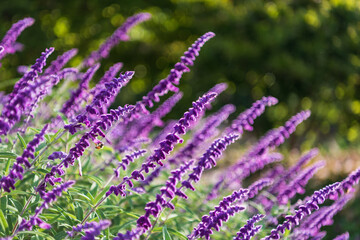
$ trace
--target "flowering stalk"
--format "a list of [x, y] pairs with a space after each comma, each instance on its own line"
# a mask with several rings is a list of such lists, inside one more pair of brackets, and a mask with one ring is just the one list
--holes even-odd
[[300, 194], [304, 194], [305, 193], [305, 189], [304, 188], [307, 183], [317, 171], [321, 168], [325, 166], [325, 162], [321, 160], [321, 162], [316, 163], [309, 167], [305, 169], [289, 183], [286, 187], [281, 189], [280, 192], [277, 197], [278, 202], [280, 205], [284, 205], [298, 193]]
[[29, 17], [18, 21], [18, 22], [14, 23], [10, 29], [8, 31], [2, 40], [0, 44], [3, 48], [3, 51], [0, 52], [0, 61], [7, 54], [12, 54], [21, 49], [22, 45], [18, 43], [16, 43], [16, 40], [21, 33], [24, 29], [30, 26], [34, 23], [34, 19]]
[[233, 192], [230, 196], [224, 197], [222, 201], [219, 202], [218, 206], [215, 207], [214, 210], [209, 212], [209, 215], [206, 215], [202, 216], [202, 221], [197, 225], [199, 226], [195, 227], [192, 233], [188, 238], [193, 239], [197, 237], [205, 237], [206, 239], [210, 239], [210, 235], [214, 233], [213, 232], [210, 228], [215, 228], [218, 232], [222, 223], [221, 222], [217, 216], [222, 214], [225, 211], [230, 208], [232, 204], [239, 200], [239, 201], [243, 201], [243, 199], [247, 199], [248, 197], [249, 190], [247, 189], [241, 189]]
[[98, 49], [92, 52], [83, 62], [83, 66], [88, 67], [92, 66], [93, 65], [100, 60], [104, 58], [107, 58], [109, 54], [111, 49], [117, 45], [120, 41], [128, 41], [129, 39], [128, 35], [127, 35], [129, 30], [133, 27], [140, 23], [149, 19], [150, 19], [151, 15], [148, 13], [140, 13], [135, 15], [128, 18], [123, 24], [123, 25], [116, 29], [114, 33], [103, 43], [101, 45]]
[[68, 236], [73, 237], [75, 236], [77, 232], [82, 232], [83, 230], [85, 234], [86, 235], [82, 237], [81, 240], [88, 240], [95, 239], [96, 236], [100, 235], [101, 231], [107, 228], [111, 225], [111, 222], [108, 220], [100, 220], [99, 222], [95, 222], [85, 223], [84, 225], [78, 224], [77, 226], [73, 227], [72, 231], [67, 232]]
[[273, 194], [275, 194], [279, 192], [284, 186], [286, 181], [287, 181], [293, 176], [297, 174], [301, 168], [301, 167], [307, 163], [316, 156], [317, 156], [319, 152], [317, 148], [314, 148], [309, 151], [300, 157], [300, 158], [294, 166], [287, 170], [285, 174], [279, 175], [280, 176], [269, 189], [268, 191]]
[[188, 67], [193, 65], [193, 62], [198, 55], [201, 48], [208, 40], [215, 36], [215, 34], [211, 32], [208, 32], [196, 40], [188, 49], [181, 58], [180, 62], [176, 63], [174, 67], [170, 72], [170, 73], [166, 78], [161, 80], [141, 101], [137, 102], [135, 110], [133, 113], [133, 117], [138, 117], [140, 113], [148, 113], [145, 107], [153, 107], [153, 102], [157, 102], [161, 101], [159, 97], [165, 95], [168, 91], [177, 92], [178, 88], [173, 85], [178, 85], [183, 73], [190, 71]]
[[162, 160], [166, 160], [166, 154], [170, 154], [174, 147], [174, 145], [183, 141], [178, 135], [182, 135], [186, 133], [186, 129], [189, 127], [191, 122], [195, 120], [204, 109], [206, 103], [210, 102], [216, 97], [216, 93], [209, 93], [201, 97], [195, 102], [193, 102], [193, 107], [189, 109], [173, 128], [173, 132], [168, 134], [165, 141], [160, 142], [160, 148], [154, 149], [154, 154], [149, 157], [147, 162], [143, 163], [139, 170], [135, 170], [131, 173], [131, 177], [124, 177], [121, 183], [117, 186], [113, 185], [106, 194], [107, 197], [113, 193], [116, 195], [126, 196], [125, 188], [126, 189], [125, 183], [130, 187], [134, 187], [133, 186], [132, 180], [144, 180], [145, 178], [142, 172], [148, 173], [152, 169], [156, 168], [156, 165], [164, 166]]
[[69, 118], [71, 117], [79, 111], [81, 104], [85, 100], [86, 92], [89, 87], [89, 83], [93, 76], [100, 66], [100, 64], [93, 65], [95, 66], [89, 68], [83, 76], [79, 84], [79, 87], [74, 91], [73, 91], [69, 100], [65, 102], [61, 110], [59, 111], [61, 112]]
[[69, 61], [78, 53], [78, 50], [76, 48], [66, 51], [66, 52], [59, 56], [53, 61], [50, 63], [49, 67], [46, 68], [44, 72], [44, 76], [45, 75], [57, 74], [66, 64]]
[[278, 103], [277, 99], [271, 96], [267, 97], [264, 96], [262, 99], [256, 101], [251, 107], [240, 114], [231, 124], [227, 129], [224, 130], [225, 134], [234, 133], [236, 133], [243, 134], [244, 130], [251, 131], [253, 130], [252, 124], [253, 125], [255, 119], [261, 115], [265, 110], [266, 105], [267, 106], [272, 106]]
[[56, 201], [57, 197], [61, 196], [63, 191], [67, 191], [67, 189], [71, 187], [75, 182], [76, 181], [68, 181], [64, 183], [63, 183], [56, 187], [52, 190], [47, 193], [42, 197], [44, 201], [43, 202], [40, 206], [36, 208], [35, 213], [33, 216], [31, 216], [29, 220], [23, 220], [20, 224], [18, 229], [15, 233], [14, 235], [19, 231], [27, 230], [31, 230], [33, 226], [38, 225], [39, 225], [40, 228], [49, 229], [51, 228], [51, 225], [46, 223], [42, 220], [39, 217], [43, 210], [48, 208], [51, 203], [55, 201]]
[[130, 163], [130, 162], [134, 162], [134, 160], [144, 155], [147, 151], [143, 149], [142, 150], [136, 151], [130, 154], [126, 155], [118, 165], [118, 166], [115, 170], [114, 168], [114, 173], [116, 177], [119, 177], [120, 173], [119, 171], [121, 167], [124, 171], [125, 171]]
[[9, 130], [13, 127], [15, 123], [19, 121], [21, 117], [24, 112], [29, 101], [32, 101], [32, 97], [28, 95], [29, 91], [34, 92], [36, 89], [36, 84], [32, 89], [28, 89], [29, 82], [33, 82], [37, 78], [39, 73], [41, 73], [43, 68], [46, 64], [46, 60], [50, 54], [54, 51], [54, 48], [50, 48], [45, 50], [37, 60], [35, 64], [31, 66], [31, 70], [26, 73], [15, 85], [12, 93], [7, 96], [7, 104], [4, 105], [0, 119], [0, 135], [6, 135]]
[[259, 232], [262, 226], [256, 226], [255, 228], [255, 223], [259, 222], [260, 220], [264, 218], [264, 215], [260, 214], [256, 214], [258, 215], [255, 215], [247, 221], [247, 224], [242, 227], [237, 234], [233, 239], [234, 240], [249, 240], [258, 232]]
[[347, 232], [345, 233], [340, 235], [334, 238], [333, 240], [348, 240], [349, 238], [349, 233]]
[[13, 165], [8, 176], [3, 176], [0, 181], [0, 189], [2, 189], [7, 192], [11, 192], [11, 189], [15, 189], [16, 178], [21, 180], [23, 179], [24, 167], [28, 169], [32, 166], [31, 165], [29, 161], [29, 159], [33, 159], [34, 157], [35, 150], [44, 139], [44, 135], [47, 130], [48, 126], [49, 125], [45, 125], [38, 135], [37, 133], [33, 140], [29, 142], [27, 146], [22, 155], [16, 158], [16, 162]]
[[111, 98], [117, 95], [120, 90], [123, 86], [125, 84], [131, 79], [134, 74], [134, 71], [128, 71], [123, 74], [120, 74], [119, 78], [113, 78], [111, 82], [105, 83], [105, 88], [97, 93], [91, 103], [85, 107], [85, 111], [77, 116], [75, 122], [64, 126], [64, 128], [70, 132], [71, 134], [75, 134], [81, 126], [81, 123], [83, 123], [87, 126], [90, 126], [90, 122], [88, 116], [90, 114], [99, 114], [103, 106], [107, 104]]
[[330, 199], [335, 200], [340, 196], [343, 196], [346, 192], [350, 192], [354, 191], [353, 186], [359, 183], [360, 177], [360, 168], [359, 168], [354, 171], [345, 179], [340, 183], [340, 187], [337, 190], [337, 191], [331, 194]]
[[[232, 184], [230, 183], [239, 182], [239, 175], [243, 174], [243, 178], [249, 175], [249, 170], [244, 175], [244, 166], [250, 162], [250, 167], [250, 169], [252, 165], [256, 166], [260, 166], [260, 170], [263, 164], [259, 165], [253, 160], [263, 157], [269, 150], [273, 149], [278, 146], [284, 142], [286, 138], [289, 138], [292, 133], [296, 130], [296, 127], [310, 116], [310, 111], [302, 111], [292, 117], [286, 122], [284, 126], [271, 130], [263, 137], [257, 142], [257, 144], [248, 151], [243, 158], [228, 168], [229, 170], [224, 175], [220, 176], [219, 181], [214, 185], [217, 186], [210, 194], [208, 198], [210, 199], [218, 195], [219, 187], [226, 188]], [[254, 164], [251, 164], [252, 160]], [[269, 163], [271, 162], [265, 161]], [[245, 168], [248, 170], [249, 168]]]
[[134, 108], [126, 105], [124, 108], [120, 107], [114, 110], [112, 109], [109, 114], [105, 114], [101, 115], [101, 120], [99, 120], [92, 126], [90, 131], [84, 134], [79, 141], [75, 145], [75, 147], [71, 148], [68, 155], [57, 165], [53, 167], [50, 172], [46, 174], [44, 180], [37, 186], [36, 190], [42, 197], [45, 193], [47, 183], [53, 185], [57, 182], [61, 180], [61, 178], [55, 178], [56, 174], [57, 175], [61, 176], [65, 174], [63, 167], [68, 168], [69, 166], [74, 164], [75, 160], [82, 156], [86, 148], [90, 146], [90, 141], [96, 141], [98, 136], [105, 137], [104, 131], [108, 130], [113, 124]]
[[[194, 133], [194, 135], [191, 140], [188, 141], [185, 146], [176, 153], [175, 156], [168, 160], [168, 164], [177, 165], [182, 162], [186, 161], [194, 157], [195, 150], [202, 145], [205, 140], [211, 138], [212, 135], [214, 135], [215, 129], [217, 127], [226, 119], [227, 119], [230, 114], [235, 111], [235, 107], [229, 103], [223, 107], [216, 113], [208, 117], [204, 125], [201, 129]], [[141, 184], [143, 186], [150, 184], [156, 177], [158, 177], [161, 171], [164, 167], [159, 167], [151, 173]], [[166, 168], [170, 166], [165, 166]]]
[[309, 215], [311, 214], [313, 210], [315, 211], [319, 209], [318, 205], [323, 203], [329, 196], [332, 192], [336, 191], [337, 188], [339, 188], [340, 184], [339, 182], [329, 185], [318, 191], [315, 191], [308, 201], [305, 202], [304, 205], [299, 206], [294, 215], [289, 215], [285, 217], [286, 220], [281, 224], [280, 224], [270, 232], [272, 233], [261, 240], [280, 239], [280, 233], [284, 233], [286, 229], [290, 230], [294, 226], [299, 225], [300, 221], [304, 216]]

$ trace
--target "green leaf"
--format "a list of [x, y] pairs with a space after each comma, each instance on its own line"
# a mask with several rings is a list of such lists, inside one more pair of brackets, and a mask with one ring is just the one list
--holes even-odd
[[82, 221], [84, 217], [83, 214], [83, 209], [80, 204], [76, 204], [75, 211], [76, 218], [81, 221], [81, 219]]
[[0, 152], [0, 158], [4, 158], [15, 159], [19, 156], [14, 153], [8, 152]]
[[55, 240], [55, 239], [46, 233], [42, 232], [34, 231], [23, 231], [19, 232], [19, 234], [23, 234], [27, 235], [28, 234], [37, 236], [42, 237], [48, 240]]
[[41, 131], [42, 130], [38, 129], [32, 127], [27, 128], [30, 130], [31, 130], [37, 134], [41, 132]]
[[19, 133], [20, 132], [17, 132], [17, 136], [21, 143], [23, 150], [26, 149], [27, 145], [24, 139]]
[[9, 158], [7, 162], [4, 171], [5, 169], [5, 175], [8, 175], [9, 173], [10, 166], [12, 161], [11, 162], [11, 158]]
[[174, 235], [178, 237], [186, 240], [187, 239], [188, 239], [185, 235], [173, 229], [169, 228], [168, 227], [168, 231], [172, 233]]
[[162, 230], [163, 236], [163, 240], [172, 240], [172, 239], [167, 229], [166, 225], [165, 225]]
[[8, 229], [8, 224], [4, 214], [2, 210], [0, 210], [0, 223], [2, 227], [5, 231]]
[[108, 190], [109, 190], [110, 186], [106, 187], [100, 192], [101, 193], [97, 195], [94, 200], [93, 204], [95, 204], [105, 195]]

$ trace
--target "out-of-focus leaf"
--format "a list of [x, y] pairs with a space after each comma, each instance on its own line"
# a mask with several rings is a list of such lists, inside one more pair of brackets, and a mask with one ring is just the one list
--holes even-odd
[[0, 158], [4, 158], [15, 159], [19, 156], [14, 153], [8, 152], [0, 152]]
[[0, 210], [0, 223], [3, 229], [7, 232], [8, 230], [8, 224], [4, 214], [2, 210]]
[[185, 235], [171, 228], [166, 229], [174, 235], [182, 239], [186, 239], [184, 240], [188, 239]]
[[163, 236], [163, 240], [172, 240], [172, 239], [167, 229], [166, 225], [164, 225], [164, 227], [162, 229]]
[[35, 231], [22, 231], [17, 234], [24, 234], [25, 236], [28, 235], [28, 234], [42, 237], [48, 240], [54, 240], [56, 239], [50, 236], [46, 233]]
[[25, 149], [27, 145], [24, 139], [19, 133], [20, 132], [17, 132], [17, 136], [20, 141], [21, 145], [24, 151], [24, 149]]

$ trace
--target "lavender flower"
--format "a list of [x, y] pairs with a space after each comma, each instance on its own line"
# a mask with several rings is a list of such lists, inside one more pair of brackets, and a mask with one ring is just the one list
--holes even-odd
[[206, 239], [210, 239], [210, 235], [213, 233], [211, 229], [212, 227], [216, 228], [218, 232], [221, 225], [221, 222], [217, 221], [217, 216], [221, 214], [225, 211], [230, 208], [232, 204], [239, 200], [242, 201], [243, 199], [247, 199], [248, 197], [249, 190], [247, 189], [241, 189], [233, 192], [230, 196], [224, 197], [222, 201], [219, 202], [218, 206], [215, 207], [214, 210], [209, 212], [209, 215], [206, 215], [202, 216], [202, 221], [197, 225], [199, 226], [195, 227], [192, 233], [188, 238], [193, 239], [199, 236], [200, 237], [205, 237]]
[[19, 48], [19, 43], [16, 43], [16, 40], [21, 33], [24, 29], [30, 26], [34, 23], [34, 19], [29, 17], [21, 20], [20, 20], [14, 24], [12, 26], [6, 34], [2, 40], [0, 44], [3, 48], [3, 50], [0, 54], [0, 59], [4, 58], [5, 55], [9, 53], [11, 54], [16, 52]]
[[133, 110], [133, 106], [126, 105], [124, 108], [120, 107], [114, 110], [112, 109], [110, 110], [110, 114], [105, 114], [101, 115], [101, 120], [99, 120], [92, 126], [90, 131], [84, 134], [79, 141], [75, 145], [75, 147], [71, 148], [69, 154], [57, 165], [53, 167], [50, 172], [46, 174], [44, 180], [40, 183], [36, 189], [36, 191], [40, 193], [41, 196], [44, 196], [47, 184], [53, 185], [61, 179], [54, 177], [57, 175], [61, 176], [65, 174], [63, 167], [68, 168], [69, 166], [74, 164], [75, 160], [82, 156], [86, 148], [90, 146], [90, 141], [97, 141], [97, 136], [105, 137], [104, 131], [108, 130], [113, 124], [124, 116], [124, 115]]
[[166, 159], [166, 154], [169, 154], [173, 149], [175, 144], [183, 141], [178, 135], [182, 135], [186, 133], [186, 129], [189, 127], [191, 122], [194, 121], [205, 108], [205, 105], [210, 102], [216, 97], [216, 93], [209, 93], [201, 97], [195, 102], [193, 102], [193, 107], [189, 109], [189, 111], [185, 112], [184, 115], [173, 128], [173, 132], [168, 134], [165, 141], [160, 142], [160, 147], [154, 150], [154, 154], [150, 156], [146, 162], [142, 164], [141, 168], [139, 170], [135, 170], [131, 173], [131, 177], [124, 177], [122, 181], [119, 185], [115, 186], [111, 186], [109, 190], [106, 194], [107, 197], [112, 194], [124, 196], [126, 195], [125, 189], [126, 189], [125, 182], [129, 187], [133, 187], [132, 180], [146, 180], [142, 172], [148, 173], [152, 169], [156, 168], [156, 165], [164, 166], [162, 160]]
[[219, 126], [223, 121], [227, 119], [229, 115], [235, 111], [235, 105], [229, 104], [224, 106], [216, 113], [208, 117], [204, 125], [199, 131], [195, 132], [193, 137], [186, 146], [179, 151], [173, 158], [169, 159], [169, 163], [176, 164], [184, 160], [192, 158], [194, 154], [196, 148], [202, 144], [205, 140], [211, 138], [215, 131], [215, 128]]
[[45, 69], [44, 74], [45, 75], [57, 74], [66, 64], [69, 61], [77, 54], [78, 50], [74, 48], [64, 53], [56, 58], [57, 59], [51, 62], [49, 67]]
[[297, 193], [302, 194], [306, 193], [304, 188], [307, 183], [314, 174], [321, 168], [325, 166], [325, 162], [321, 161], [309, 167], [304, 170], [296, 177], [284, 188], [281, 190], [277, 197], [279, 204], [283, 205], [287, 203], [289, 199], [293, 198], [296, 194]]
[[15, 189], [16, 178], [17, 179], [23, 179], [23, 177], [24, 169], [22, 165], [26, 168], [30, 168], [31, 166], [29, 159], [29, 158], [33, 160], [36, 147], [43, 141], [45, 132], [47, 131], [48, 125], [45, 125], [38, 135], [37, 133], [33, 140], [29, 142], [27, 146], [22, 155], [16, 158], [16, 162], [13, 165], [8, 176], [3, 176], [0, 181], [0, 190], [1, 188], [5, 191], [10, 193], [11, 189]]
[[[290, 135], [290, 134], [294, 132], [299, 124], [310, 116], [310, 111], [302, 111], [292, 117], [286, 122], [284, 126], [271, 130], [263, 137], [258, 141], [256, 145], [249, 150], [244, 157], [228, 168], [230, 170], [225, 173], [227, 174], [221, 175], [219, 180], [215, 186], [218, 186], [209, 194], [213, 197], [216, 196], [218, 191], [221, 185], [224, 189], [225, 188], [229, 187], [232, 183], [240, 181], [249, 175], [250, 173], [262, 168], [267, 164], [273, 162], [272, 160], [276, 161], [276, 158], [266, 158], [266, 153], [271, 149], [273, 149], [283, 143]], [[260, 158], [266, 161], [255, 161]], [[223, 185], [219, 183], [223, 181]], [[247, 164], [249, 166], [244, 168]]]
[[180, 189], [184, 187], [193, 191], [196, 189], [192, 186], [191, 182], [197, 182], [200, 180], [202, 173], [204, 169], [208, 169], [214, 166], [216, 166], [216, 160], [220, 157], [222, 153], [226, 148], [229, 145], [235, 141], [239, 138], [239, 135], [231, 134], [229, 135], [218, 139], [213, 142], [213, 143], [204, 154], [200, 158], [196, 166], [193, 169], [191, 174], [190, 172], [188, 179], [182, 182], [182, 184], [180, 188], [176, 190], [176, 195], [177, 195], [183, 198], [187, 199], [187, 195], [183, 192]]
[[[167, 181], [166, 180], [165, 187], [160, 188], [161, 194], [156, 194], [156, 200], [152, 202], [147, 203], [145, 209], [146, 213], [137, 220], [137, 226], [147, 230], [151, 227], [151, 223], [149, 226], [150, 219], [149, 221], [149, 216], [152, 215], [156, 218], [160, 213], [163, 207], [167, 207], [172, 209], [176, 208], [170, 202], [175, 196], [176, 184], [181, 181], [182, 177], [190, 168], [194, 161], [190, 161], [185, 163], [175, 170], [171, 171], [171, 175]], [[168, 198], [168, 200], [165, 199]]]
[[353, 196], [348, 194], [342, 197], [335, 202], [330, 206], [326, 207], [322, 207], [318, 210], [314, 216], [311, 215], [304, 220], [297, 231], [296, 231], [292, 234], [297, 236], [298, 232], [302, 232], [306, 231], [307, 232], [309, 236], [313, 236], [313, 237], [320, 233], [320, 230], [322, 226], [331, 225], [333, 222], [333, 218], [337, 212], [341, 211], [342, 209], [346, 204]]
[[93, 76], [100, 66], [100, 64], [97, 64], [92, 67], [89, 68], [83, 76], [81, 80], [78, 88], [74, 91], [73, 91], [69, 100], [65, 102], [65, 103], [60, 111], [61, 112], [69, 118], [70, 117], [71, 117], [79, 111], [82, 102], [85, 100], [86, 92], [89, 86], [89, 82], [92, 78]]
[[[226, 119], [227, 119], [230, 114], [235, 111], [235, 107], [231, 104], [228, 104], [223, 107], [216, 113], [208, 117], [203, 127], [195, 133], [192, 139], [188, 141], [186, 145], [175, 154], [175, 156], [168, 160], [168, 164], [176, 165], [182, 162], [186, 161], [190, 159], [194, 156], [194, 153], [197, 148], [202, 145], [205, 140], [211, 138], [215, 131], [215, 128], [219, 125]], [[147, 177], [145, 181], [142, 182], [142, 186], [147, 185], [155, 179], [159, 175], [161, 171], [165, 167], [158, 167]]]
[[303, 155], [302, 155], [298, 161], [294, 166], [287, 170], [285, 174], [279, 175], [280, 177], [275, 181], [273, 185], [269, 190], [269, 192], [273, 194], [278, 193], [278, 191], [284, 187], [285, 183], [285, 181], [289, 180], [291, 177], [297, 174], [303, 165], [304, 165], [316, 156], [318, 153], [319, 152], [317, 148], [313, 148], [315, 149], [312, 149]]
[[121, 168], [125, 171], [127, 167], [130, 163], [130, 162], [134, 162], [134, 160], [144, 155], [147, 151], [145, 150], [138, 150], [140, 151], [136, 151], [131, 154], [126, 155], [118, 165], [118, 166], [115, 170], [114, 168], [114, 173], [116, 177], [119, 177], [119, 169]]
[[350, 192], [354, 191], [353, 186], [357, 184], [359, 184], [358, 183], [360, 179], [360, 168], [359, 168], [354, 171], [345, 179], [340, 183], [341, 185], [337, 190], [337, 191], [332, 194], [331, 193], [330, 199], [335, 200], [340, 196], [343, 196], [346, 192]]
[[[8, 131], [12, 128], [15, 123], [19, 121], [26, 108], [28, 101], [31, 100], [31, 96], [29, 96], [29, 89], [27, 89], [28, 83], [35, 80], [41, 72], [46, 63], [46, 60], [50, 54], [54, 51], [54, 48], [50, 48], [45, 50], [39, 58], [37, 59], [35, 64], [31, 66], [31, 70], [26, 73], [15, 85], [12, 93], [7, 96], [7, 104], [4, 105], [0, 119], [0, 135], [6, 135]], [[35, 91], [32, 88], [31, 91]]]
[[140, 113], [148, 113], [145, 107], [152, 107], [154, 102], [159, 102], [160, 98], [158, 97], [165, 95], [168, 91], [177, 92], [178, 88], [173, 85], [178, 85], [183, 73], [191, 70], [186, 66], [192, 66], [195, 59], [199, 54], [201, 47], [210, 39], [216, 35], [212, 32], [208, 32], [196, 40], [188, 49], [181, 58], [180, 62], [176, 63], [173, 69], [171, 70], [169, 75], [164, 79], [159, 82], [141, 101], [137, 102], [135, 112], [134, 110], [133, 114], [135, 118]]
[[332, 192], [336, 191], [337, 187], [338, 189], [340, 185], [340, 183], [336, 183], [329, 185], [318, 191], [315, 191], [308, 201], [306, 201], [304, 205], [299, 206], [294, 215], [290, 215], [285, 217], [286, 220], [281, 224], [276, 227], [277, 228], [272, 230], [270, 235], [265, 237], [263, 240], [278, 239], [280, 239], [280, 233], [284, 233], [286, 229], [291, 230], [292, 226], [295, 225], [299, 225], [300, 220], [304, 217], [304, 216], [312, 214], [312, 210], [317, 210], [319, 209], [318, 205], [323, 203], [329, 196]]
[[27, 230], [31, 230], [33, 226], [37, 225], [41, 228], [50, 229], [51, 225], [46, 223], [42, 220], [39, 217], [43, 210], [48, 208], [51, 203], [55, 201], [56, 201], [57, 197], [61, 196], [63, 191], [67, 191], [67, 189], [71, 187], [75, 182], [76, 181], [68, 181], [64, 183], [63, 183], [47, 193], [42, 197], [44, 201], [41, 206], [37, 207], [35, 210], [35, 215], [31, 216], [29, 220], [23, 220], [20, 224], [18, 231]]
[[[90, 95], [95, 96], [101, 91], [105, 89], [103, 88], [106, 88], [105, 84], [109, 82], [113, 79], [123, 66], [124, 65], [120, 62], [119, 62], [110, 67], [108, 71], [107, 71], [96, 85], [90, 92]], [[111, 103], [112, 103], [115, 96], [114, 95], [112, 99], [109, 99], [109, 101], [106, 105], [107, 108]]]
[[345, 233], [340, 235], [334, 238], [333, 240], [348, 240], [349, 238], [349, 233], [347, 232]]
[[67, 154], [61, 151], [58, 151], [54, 152], [48, 156], [48, 159], [53, 160], [60, 159], [64, 159], [67, 155]]
[[80, 232], [84, 231], [85, 235], [85, 236], [82, 237], [81, 240], [95, 240], [95, 237], [99, 235], [100, 235], [101, 231], [106, 229], [107, 228], [111, 225], [111, 222], [108, 220], [101, 220], [98, 222], [88, 222], [83, 225], [79, 224], [75, 227], [73, 227], [72, 231], [68, 232], [67, 231], [68, 236], [73, 237], [75, 236], [76, 232]]
[[275, 98], [270, 96], [268, 97], [264, 97], [254, 103], [253, 104], [250, 108], [243, 112], [232, 122], [230, 127], [229, 127], [225, 130], [225, 134], [232, 133], [237, 133], [242, 134], [244, 130], [251, 131], [253, 130], [252, 124], [253, 124], [255, 119], [261, 115], [265, 110], [265, 107], [274, 105], [278, 103], [278, 100]]
[[237, 236], [232, 239], [235, 240], [249, 240], [258, 232], [259, 232], [262, 226], [256, 226], [255, 228], [255, 223], [259, 222], [260, 220], [264, 218], [264, 215], [260, 214], [256, 214], [258, 215], [255, 215], [247, 221], [247, 224], [242, 227], [237, 234]]
[[98, 50], [93, 51], [88, 57], [84, 60], [83, 65], [88, 67], [94, 65], [95, 63], [103, 58], [107, 58], [109, 54], [111, 49], [117, 45], [120, 41], [126, 41], [129, 39], [128, 34], [127, 36], [129, 30], [136, 25], [140, 23], [149, 19], [150, 19], [151, 15], [148, 13], [140, 13], [128, 18], [123, 24], [123, 25], [116, 30], [104, 43], [102, 43]]
[[76, 116], [76, 121], [73, 123], [64, 126], [64, 128], [72, 134], [76, 133], [81, 126], [81, 123], [83, 123], [87, 126], [90, 126], [90, 122], [88, 118], [88, 114], [99, 114], [101, 109], [103, 105], [108, 103], [108, 102], [112, 97], [117, 95], [120, 90], [123, 86], [125, 84], [131, 79], [134, 74], [134, 71], [128, 71], [123, 74], [121, 74], [119, 78], [114, 78], [112, 81], [105, 84], [105, 89], [97, 93], [91, 103], [85, 107], [85, 112]]

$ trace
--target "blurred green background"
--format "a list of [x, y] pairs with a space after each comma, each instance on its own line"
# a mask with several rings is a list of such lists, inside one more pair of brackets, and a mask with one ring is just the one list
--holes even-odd
[[[216, 32], [216, 37], [205, 45], [190, 72], [184, 74], [179, 88], [185, 93], [182, 103], [177, 105], [169, 117], [178, 118], [198, 96], [219, 82], [227, 82], [230, 86], [228, 90], [220, 96], [214, 109], [220, 108], [223, 104], [232, 103], [236, 105], [238, 113], [250, 106], [252, 102], [266, 95], [271, 95], [279, 99], [279, 104], [266, 111], [265, 115], [256, 120], [254, 134], [259, 136], [272, 127], [279, 126], [294, 114], [303, 109], [311, 109], [313, 116], [301, 126], [287, 144], [287, 147], [298, 147], [302, 150], [320, 146], [324, 149], [335, 150], [336, 154], [328, 154], [328, 171], [338, 173], [341, 168], [347, 173], [359, 166], [358, 152], [350, 149], [358, 148], [360, 141], [360, 88], [360, 0], [245, 0], [241, 1], [219, 0], [160, 0], [146, 1], [134, 0], [130, 1], [90, 0], [2, 0], [0, 4], [0, 36], [4, 35], [14, 22], [28, 16], [35, 18], [35, 24], [23, 32], [18, 41], [25, 45], [24, 51], [4, 58], [0, 71], [0, 91], [11, 91], [15, 79], [20, 77], [16, 70], [18, 65], [31, 65], [45, 48], [54, 46], [56, 50], [51, 59], [71, 48], [79, 48], [79, 54], [69, 64], [76, 67], [91, 51], [96, 49], [127, 17], [139, 12], [148, 12], [152, 14], [152, 19], [137, 26], [130, 33], [131, 40], [120, 44], [112, 50], [109, 58], [102, 61], [102, 65], [96, 76], [97, 80], [114, 62], [124, 62], [124, 70], [136, 70], [136, 76], [118, 98], [118, 104], [133, 103], [153, 87], [160, 79], [164, 78], [186, 49], [196, 38], [208, 31]], [[328, 229], [329, 234], [337, 232], [337, 228], [358, 232], [357, 220], [353, 216], [359, 216], [359, 209], [354, 202], [338, 218], [334, 227]], [[325, 174], [323, 180], [329, 176]]]

